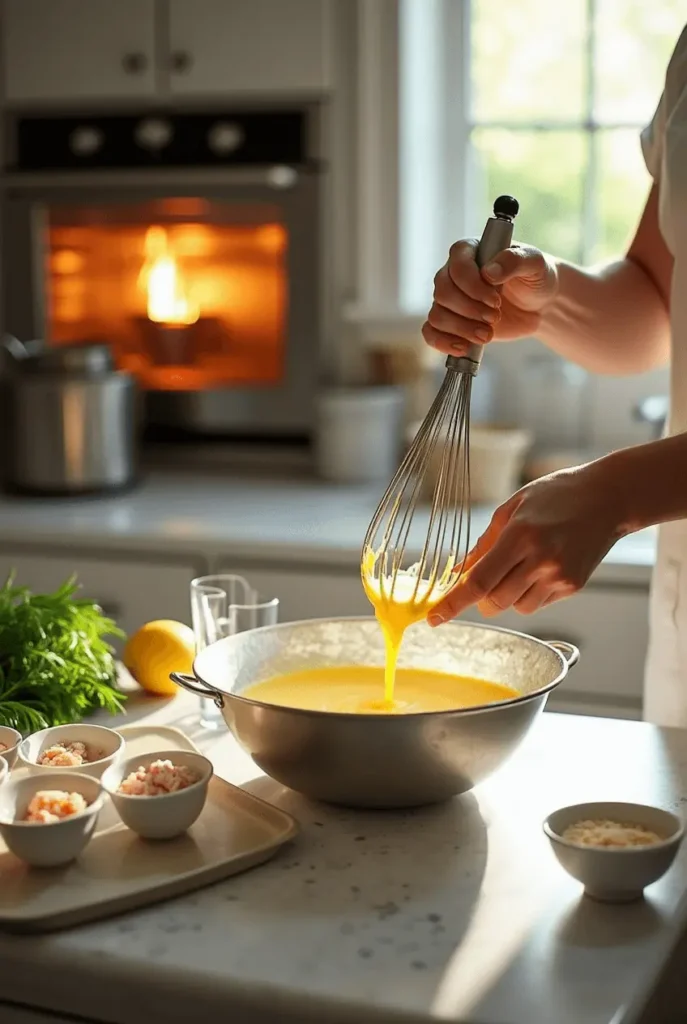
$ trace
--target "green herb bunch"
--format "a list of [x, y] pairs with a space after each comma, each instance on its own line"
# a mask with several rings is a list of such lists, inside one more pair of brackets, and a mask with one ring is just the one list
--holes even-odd
[[78, 588], [75, 577], [69, 578], [52, 594], [33, 594], [27, 587], [15, 586], [11, 575], [0, 590], [0, 724], [28, 732], [46, 727], [78, 721], [94, 708], [104, 708], [113, 713], [121, 710], [123, 697], [116, 689], [115, 666], [112, 648], [105, 638], [124, 635], [114, 621], [104, 616], [100, 608], [90, 600], [74, 598]]

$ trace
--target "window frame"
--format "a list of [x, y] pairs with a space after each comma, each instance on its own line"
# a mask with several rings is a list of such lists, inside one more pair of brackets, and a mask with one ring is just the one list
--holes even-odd
[[[600, 234], [599, 188], [601, 172], [601, 144], [604, 134], [619, 130], [636, 130], [638, 136], [644, 125], [641, 121], [601, 120], [595, 116], [598, 81], [595, 26], [599, 0], [586, 0], [585, 50], [584, 54], [585, 104], [582, 119], [509, 121], [473, 117], [470, 92], [471, 55], [470, 51], [472, 0], [399, 0], [398, 28], [399, 34], [399, 282], [398, 295], [400, 308], [413, 315], [426, 305], [429, 268], [440, 266], [452, 241], [476, 228], [468, 212], [483, 202], [470, 175], [473, 132], [478, 129], [537, 132], [578, 132], [585, 137], [586, 156], [582, 186], [582, 213], [580, 249], [575, 258], [584, 265], [593, 261]], [[419, 34], [433, 41], [434, 78], [423, 86], [432, 91], [431, 100], [426, 91], [421, 103], [432, 104], [436, 129], [421, 155], [413, 151], [413, 127], [407, 80], [411, 65], [409, 51]], [[416, 182], [423, 176], [426, 188], [423, 194], [404, 185], [408, 179]]]

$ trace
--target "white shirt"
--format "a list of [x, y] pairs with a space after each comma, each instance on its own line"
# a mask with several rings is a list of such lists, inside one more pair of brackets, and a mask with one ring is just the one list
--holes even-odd
[[[687, 432], [687, 26], [681, 34], [668, 67], [664, 91], [652, 122], [642, 133], [642, 146], [647, 167], [659, 189], [659, 225], [666, 244], [674, 259], [670, 301], [671, 337], [671, 372], [669, 434]], [[645, 679], [644, 718], [657, 724], [687, 727], [687, 521], [680, 521], [660, 527], [657, 563], [652, 585], [649, 650]], [[687, 488], [687, 459], [683, 484]]]

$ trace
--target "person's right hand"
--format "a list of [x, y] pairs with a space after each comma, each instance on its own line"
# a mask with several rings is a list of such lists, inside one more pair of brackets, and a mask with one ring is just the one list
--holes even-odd
[[499, 253], [493, 260], [480, 270], [475, 261], [478, 239], [462, 239], [451, 247], [448, 261], [435, 276], [434, 301], [422, 330], [423, 336], [427, 344], [446, 354], [459, 355], [466, 353], [469, 343], [485, 344], [493, 340], [508, 340], [537, 334], [542, 309], [555, 298], [558, 290], [558, 272], [553, 260], [534, 247], [517, 243]]

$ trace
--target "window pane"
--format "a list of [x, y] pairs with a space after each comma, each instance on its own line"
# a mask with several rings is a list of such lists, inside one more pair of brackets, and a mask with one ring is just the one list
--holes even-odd
[[514, 195], [519, 200], [521, 211], [517, 219], [516, 236], [521, 241], [536, 245], [560, 257], [578, 261], [581, 257], [582, 201], [589, 140], [583, 132], [552, 131], [542, 132], [478, 128], [473, 130], [471, 138], [470, 199], [468, 212], [469, 230], [476, 234], [480, 233], [495, 198], [505, 193]]
[[594, 262], [615, 258], [624, 253], [637, 225], [650, 185], [650, 179], [643, 162], [637, 131], [633, 129], [599, 131], [597, 140], [599, 165], [597, 206], [598, 212], [598, 237], [591, 257]]
[[585, 56], [586, 0], [518, 0], [514, 3], [503, 0], [471, 0], [471, 68], [472, 116], [474, 121], [577, 121], [584, 118], [586, 109]]
[[686, 4], [672, 0], [598, 0], [595, 24], [595, 117], [599, 122], [645, 124], [651, 119], [663, 88], [668, 60], [687, 17]]

